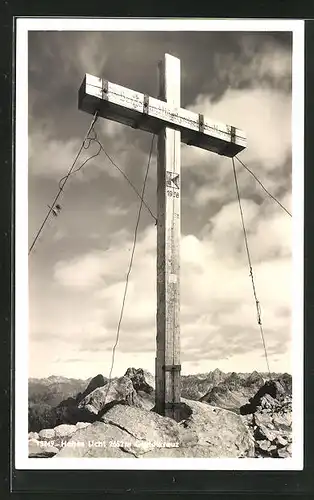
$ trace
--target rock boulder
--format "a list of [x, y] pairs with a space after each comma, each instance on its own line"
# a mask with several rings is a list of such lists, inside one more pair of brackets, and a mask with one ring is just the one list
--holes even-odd
[[90, 414], [92, 418], [99, 417], [107, 411], [113, 406], [118, 403], [133, 406], [131, 405], [141, 407], [141, 403], [134, 388], [133, 384], [130, 378], [126, 376], [124, 376], [116, 380], [111, 381], [109, 385], [97, 388], [88, 395], [79, 403], [78, 408], [81, 409]]
[[146, 377], [143, 369], [128, 368], [124, 376], [130, 378], [131, 381], [135, 390], [151, 394], [154, 392], [154, 388], [150, 385], [146, 379]]
[[244, 415], [243, 419], [255, 440], [255, 457], [287, 458], [291, 456], [292, 430], [292, 402], [288, 383], [283, 384], [280, 379], [269, 381], [265, 384], [248, 403], [240, 408], [240, 413]]
[[39, 432], [39, 439], [44, 440], [51, 440], [55, 438], [55, 430], [53, 429], [44, 429]]
[[77, 422], [76, 424], [76, 428], [78, 429], [82, 429], [87, 427], [92, 424], [89, 423], [91, 422]]
[[58, 438], [63, 438], [69, 436], [70, 436], [76, 432], [78, 430], [77, 429], [76, 425], [62, 424], [55, 427], [55, 437]]
[[191, 417], [179, 423], [182, 427], [191, 432], [198, 437], [198, 444], [208, 448], [208, 456], [220, 458], [225, 457], [254, 457], [254, 442], [246, 427], [242, 421], [241, 417], [233, 412], [204, 403], [195, 401], [191, 401], [182, 399], [192, 411]]
[[79, 393], [76, 398], [76, 402], [78, 403], [81, 401], [89, 394], [99, 387], [105, 386], [104, 385], [108, 382], [102, 374], [98, 374], [97, 376], [93, 377], [86, 388], [83, 392], [84, 393]]
[[254, 446], [249, 433], [242, 421], [240, 416], [228, 411], [210, 406], [205, 403], [188, 401], [183, 402], [188, 407], [190, 416], [178, 423], [171, 419], [138, 407], [118, 404], [109, 409], [98, 421], [83, 429], [79, 429], [68, 441], [67, 446], [63, 447], [55, 457], [123, 457], [127, 458], [166, 457], [241, 457], [252, 456]]
[[39, 438], [39, 434], [36, 432], [29, 432], [28, 437], [28, 439], [33, 439], [38, 440]]

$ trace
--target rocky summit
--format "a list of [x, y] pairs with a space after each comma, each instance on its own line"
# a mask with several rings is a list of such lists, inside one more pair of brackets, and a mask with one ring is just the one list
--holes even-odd
[[239, 409], [249, 430], [254, 439], [256, 457], [287, 458], [291, 457], [292, 451], [292, 400], [290, 392], [291, 387], [286, 385], [280, 380], [272, 380], [265, 383], [250, 400], [248, 404], [244, 405]]
[[92, 423], [79, 423], [75, 426], [57, 427], [35, 438], [29, 440], [29, 457], [81, 458], [85, 457], [100, 458], [137, 458], [162, 457], [190, 457], [207, 458], [220, 457], [237, 458], [254, 456], [254, 443], [248, 430], [242, 421], [240, 416], [222, 409], [215, 408], [205, 403], [187, 401], [182, 403], [185, 417], [178, 423], [173, 420], [142, 408], [118, 404], [113, 407], [99, 420]]
[[[128, 368], [123, 377], [113, 379], [109, 382], [100, 374], [87, 381], [85, 388], [65, 399], [47, 413], [44, 425], [37, 424], [29, 427], [29, 458], [72, 457], [119, 457], [130, 458], [167, 457], [184, 457], [233, 458], [256, 457], [286, 458], [291, 456], [292, 428], [291, 377], [285, 374], [266, 381], [266, 376], [255, 372], [251, 374], [224, 373], [219, 370], [203, 375], [182, 377], [181, 415], [178, 422], [154, 413], [155, 393], [153, 376], [142, 369]], [[194, 399], [184, 396], [189, 391], [194, 394]]]

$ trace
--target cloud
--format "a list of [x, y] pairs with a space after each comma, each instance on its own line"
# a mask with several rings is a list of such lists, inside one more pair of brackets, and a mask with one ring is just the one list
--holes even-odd
[[[40, 39], [41, 32], [31, 33], [29, 39], [32, 48], [37, 43], [41, 43], [41, 53], [44, 57], [45, 63], [50, 68], [57, 63], [63, 62], [62, 73], [67, 73], [69, 79], [75, 79], [78, 75], [83, 79], [85, 73], [97, 75], [102, 72], [106, 64], [108, 57], [108, 50], [103, 43], [103, 36], [102, 32], [74, 32], [66, 31], [61, 33], [49, 32], [45, 32], [45, 40]], [[30, 70], [34, 72], [42, 72], [42, 67], [34, 57], [30, 57]], [[32, 56], [33, 50], [29, 51]]]
[[[286, 180], [291, 174], [291, 96], [289, 83], [291, 79], [291, 52], [268, 42], [262, 48], [256, 47], [254, 37], [245, 37], [243, 41], [241, 57], [237, 58], [230, 52], [216, 55], [213, 73], [224, 89], [218, 96], [201, 93], [189, 107], [191, 111], [202, 113], [215, 121], [233, 125], [243, 130], [247, 137], [247, 148], [238, 155], [273, 194], [282, 188], [291, 189]], [[195, 177], [197, 188], [196, 196], [191, 199], [191, 204], [202, 208], [210, 201], [232, 199], [235, 195], [233, 174], [230, 160], [210, 152], [182, 144], [182, 166]], [[261, 190], [247, 172], [236, 163], [242, 193], [258, 194]], [[286, 175], [282, 175], [283, 165], [286, 170]]]
[[[247, 149], [241, 153], [241, 160], [250, 164], [251, 162], [258, 163], [264, 173], [275, 169], [287, 160], [291, 154], [291, 97], [283, 92], [275, 90], [258, 88], [253, 89], [238, 90], [232, 89], [226, 91], [219, 101], [213, 103], [209, 96], [199, 95], [195, 103], [188, 108], [192, 111], [200, 112], [215, 121], [230, 124], [245, 131], [247, 138]], [[195, 167], [195, 161], [201, 164], [204, 172], [204, 165], [207, 169], [214, 168], [218, 173], [226, 171], [222, 167], [226, 162], [226, 158], [186, 146], [183, 151], [183, 166]]]
[[213, 75], [221, 84], [225, 84], [233, 88], [249, 87], [268, 88], [276, 88], [286, 92], [291, 92], [292, 62], [291, 51], [274, 43], [267, 42], [261, 47], [256, 46], [256, 38], [252, 37], [244, 37], [241, 42], [241, 57], [236, 57], [231, 53], [223, 54], [219, 53], [214, 55], [214, 62]]
[[127, 243], [127, 247], [123, 249], [122, 241], [124, 245], [129, 237], [129, 232], [125, 230], [119, 230], [111, 238], [111, 247], [104, 251], [100, 250], [91, 251], [86, 254], [80, 255], [68, 260], [62, 260], [55, 263], [54, 268], [54, 278], [59, 285], [75, 290], [84, 290], [88, 288], [92, 289], [100, 285], [104, 285], [104, 279], [109, 282], [115, 279], [121, 273], [121, 269], [126, 265], [128, 254], [131, 244]]
[[127, 214], [128, 212], [128, 210], [127, 209], [117, 205], [118, 206], [113, 206], [108, 208], [106, 212], [108, 216], [115, 217], [121, 217]]
[[79, 258], [73, 259], [70, 263], [58, 262], [55, 267], [55, 279], [65, 286], [77, 289], [81, 289], [85, 290], [89, 288], [102, 284], [101, 271], [101, 257], [96, 254], [89, 254]]
[[48, 177], [59, 175], [60, 177], [68, 172], [69, 169], [79, 148], [79, 139], [74, 139], [66, 141], [52, 138], [43, 130], [39, 130], [29, 137], [29, 174], [39, 174]]
[[[256, 318], [256, 311], [237, 207], [234, 202], [223, 207], [211, 220], [211, 230], [200, 238], [192, 234], [181, 237], [181, 329], [183, 358], [188, 362], [205, 359], [212, 360], [224, 359], [234, 355], [262, 351], [262, 345]], [[291, 220], [284, 214], [260, 217], [258, 206], [249, 200], [244, 200], [243, 206], [246, 216], [257, 293], [262, 307], [262, 313], [270, 354], [286, 352], [290, 337], [291, 286], [290, 230]], [[111, 350], [115, 338], [125, 285], [125, 277], [130, 255], [131, 237], [127, 232], [116, 237], [107, 251], [82, 255], [74, 260], [58, 263], [55, 268], [55, 278], [58, 285], [76, 287], [89, 295], [94, 309], [90, 310], [89, 320], [77, 325], [90, 335], [88, 342], [81, 333], [81, 349], [85, 351]], [[121, 330], [119, 345], [120, 352], [131, 353], [140, 351], [151, 352], [155, 349], [156, 312], [156, 231], [152, 226], [141, 233], [136, 249], [134, 264], [131, 274]]]
[[64, 229], [57, 229], [53, 236], [53, 240], [58, 242], [59, 241], [64, 240], [68, 235], [67, 231]]
[[[91, 119], [84, 113], [77, 114], [77, 89], [85, 72], [107, 75], [109, 79], [143, 92], [154, 93], [157, 87], [151, 71], [164, 51], [173, 50], [182, 57], [183, 99], [193, 111], [243, 129], [248, 136], [248, 148], [239, 156], [267, 187], [287, 208], [291, 209], [291, 51], [279, 45], [267, 34], [178, 34], [179, 42], [174, 42], [177, 35], [143, 34], [131, 37], [127, 34], [66, 33], [56, 34], [46, 33], [40, 52], [33, 49], [30, 72], [30, 221], [31, 231], [35, 233], [42, 218], [39, 205], [45, 208], [57, 181], [66, 173], [76, 154]], [[111, 352], [116, 336], [132, 245], [133, 231], [139, 200], [121, 174], [102, 153], [71, 178], [62, 203], [62, 215], [52, 221], [55, 227], [46, 229], [35, 260], [32, 264], [30, 318], [32, 366], [43, 373], [48, 367], [46, 351], [60, 360], [52, 366], [56, 373], [71, 373], [69, 359], [83, 360], [78, 369], [88, 377], [96, 371], [105, 372], [111, 361]], [[231, 160], [196, 148], [182, 145], [181, 328], [183, 372], [208, 370], [217, 366], [224, 370], [265, 369], [265, 363], [244, 243]], [[245, 169], [236, 162], [238, 178], [258, 297], [261, 303], [264, 331], [272, 367], [289, 369], [291, 297], [291, 220], [261, 189]], [[144, 207], [117, 349], [115, 371], [120, 375], [131, 362], [154, 370], [156, 326], [156, 228]], [[152, 136], [111, 121], [98, 119], [96, 130], [107, 152], [141, 192]], [[156, 190], [156, 146], [152, 157], [145, 199], [155, 214]], [[131, 38], [137, 41], [117, 58], [117, 52]], [[83, 153], [80, 162], [98, 150], [95, 144]], [[31, 35], [36, 46], [41, 38]], [[49, 231], [56, 228], [56, 234], [50, 239]], [[58, 67], [59, 79], [53, 78]], [[200, 57], [195, 58], [196, 47]]]
[[[252, 289], [244, 247], [241, 227], [235, 213], [237, 208], [233, 203], [224, 207], [210, 221], [210, 230], [201, 236], [183, 235], [181, 243], [181, 330], [182, 360], [188, 371], [192, 362], [202, 363], [194, 366], [203, 366], [205, 361], [221, 366], [239, 356], [246, 356], [248, 371], [257, 367], [263, 369], [263, 352]], [[81, 356], [86, 363], [100, 353], [107, 359], [115, 342], [132, 242], [131, 234], [126, 231], [119, 231], [112, 239], [107, 251], [94, 251], [57, 263], [50, 288], [54, 290], [54, 301], [39, 296], [37, 304], [33, 304], [32, 329], [38, 335], [33, 338], [36, 344], [40, 339], [56, 344], [77, 357]], [[247, 223], [256, 288], [262, 309], [262, 316], [266, 341], [271, 364], [274, 355], [279, 356], [279, 367], [283, 362], [281, 356], [287, 355], [290, 343], [291, 307], [291, 261], [289, 249], [290, 219], [284, 214], [262, 216], [252, 201], [247, 201], [243, 204], [247, 217]], [[147, 353], [147, 366], [154, 357], [156, 328], [156, 230], [151, 227], [142, 232], [139, 237], [126, 300], [118, 347], [119, 356]], [[45, 335], [39, 335], [38, 331], [44, 331]]]
[[[131, 131], [126, 134], [126, 126], [107, 120], [100, 120], [95, 124], [95, 129], [98, 133], [98, 137], [105, 151], [105, 153], [96, 142], [86, 143], [86, 147], [81, 152], [76, 161], [71, 178], [71, 183], [91, 182], [97, 180], [101, 176], [108, 176], [124, 183], [126, 182], [120, 170], [126, 174], [133, 184], [137, 185], [137, 189], [141, 192], [141, 186], [147, 166], [148, 160], [148, 151], [142, 151], [138, 146], [137, 142], [139, 131]], [[37, 177], [58, 181], [67, 174], [81, 147], [84, 136], [68, 138], [55, 138], [51, 126], [47, 124], [41, 128], [31, 129], [29, 136], [29, 174], [31, 179]], [[155, 169], [156, 158], [154, 154], [151, 159], [151, 173]], [[155, 175], [150, 173], [150, 177]]]

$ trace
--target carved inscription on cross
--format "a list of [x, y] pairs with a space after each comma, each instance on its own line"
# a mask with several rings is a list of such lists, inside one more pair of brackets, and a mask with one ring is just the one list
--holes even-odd
[[98, 116], [158, 135], [157, 166], [157, 322], [155, 378], [156, 382], [155, 401], [155, 408], [158, 413], [177, 419], [180, 412], [180, 397], [181, 393], [180, 374], [180, 217], [181, 198], [180, 150], [181, 142], [226, 156], [233, 157], [247, 146], [244, 132], [232, 126], [215, 122], [201, 114], [198, 114], [180, 107], [180, 59], [167, 54], [159, 66], [159, 99], [137, 92], [92, 75], [86, 74], [79, 91], [79, 109], [94, 115], [97, 110]]

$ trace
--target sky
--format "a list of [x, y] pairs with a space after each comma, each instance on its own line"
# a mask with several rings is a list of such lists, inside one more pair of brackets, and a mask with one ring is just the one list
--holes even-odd
[[[29, 246], [37, 232], [58, 189], [58, 181], [68, 171], [91, 121], [91, 116], [78, 110], [77, 93], [86, 72], [155, 97], [158, 93], [157, 63], [167, 52], [181, 59], [181, 106], [242, 129], [246, 132], [248, 145], [239, 157], [288, 210], [292, 210], [291, 187], [291, 87], [292, 33], [248, 32], [43, 32], [29, 32], [29, 85], [28, 89], [29, 137]], [[101, 154], [69, 179], [60, 201], [61, 215], [49, 219], [29, 258], [29, 377], [45, 377], [53, 374], [80, 378], [109, 373], [138, 210], [140, 201], [120, 173]], [[183, 374], [202, 373], [218, 368], [224, 371], [267, 371], [250, 279], [231, 162], [229, 158], [181, 144], [182, 185], [181, 240], [181, 360]], [[263, 325], [271, 372], [291, 372], [292, 219], [269, 198], [247, 171], [236, 162], [240, 192], [258, 298], [261, 305]], [[143, 208], [126, 303], [115, 360], [113, 375], [122, 375], [130, 365], [154, 372], [156, 325], [156, 227], [150, 214]], [[142, 189], [151, 140], [150, 134], [99, 118], [95, 128], [105, 149], [138, 189]], [[145, 199], [156, 214], [156, 147], [152, 156]], [[95, 144], [82, 154], [79, 163], [98, 150]]]

